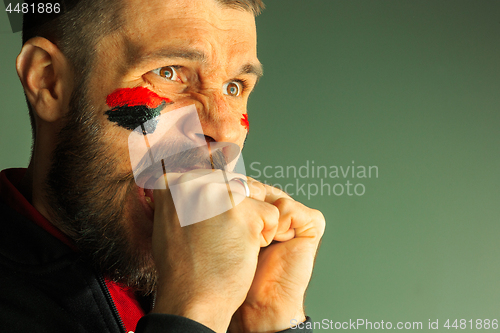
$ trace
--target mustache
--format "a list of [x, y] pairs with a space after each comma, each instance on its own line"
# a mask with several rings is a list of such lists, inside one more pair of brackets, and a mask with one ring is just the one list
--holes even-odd
[[133, 168], [132, 175], [139, 187], [148, 188], [153, 188], [154, 182], [165, 173], [176, 172], [186, 172], [195, 169], [213, 169], [226, 170], [228, 164], [235, 158], [231, 156], [225, 156], [222, 149], [210, 149], [210, 146], [197, 146], [193, 147], [192, 144], [184, 143], [178, 143], [174, 145], [158, 144], [150, 148], [147, 154], [144, 154], [136, 167]]

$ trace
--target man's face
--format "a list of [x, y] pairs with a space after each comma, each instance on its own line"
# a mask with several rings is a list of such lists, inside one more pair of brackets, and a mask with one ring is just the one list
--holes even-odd
[[[254, 16], [250, 12], [221, 5], [212, 0], [201, 1], [183, 0], [153, 0], [145, 2], [138, 0], [127, 0], [123, 11], [124, 25], [116, 32], [106, 37], [98, 44], [95, 66], [87, 86], [86, 96], [94, 129], [83, 131], [79, 134], [82, 138], [93, 132], [92, 147], [73, 147], [68, 143], [55, 158], [68, 155], [66, 151], [71, 149], [83, 151], [74, 157], [72, 170], [52, 170], [53, 179], [65, 172], [65, 179], [72, 177], [65, 189], [53, 186], [53, 192], [61, 196], [72, 190], [80, 194], [81, 200], [73, 198], [71, 203], [60, 202], [61, 206], [73, 206], [66, 217], [78, 216], [73, 223], [86, 219], [96, 225], [94, 231], [87, 230], [80, 238], [117, 238], [117, 253], [123, 252], [123, 258], [112, 258], [107, 261], [124, 260], [107, 273], [121, 278], [132, 267], [136, 270], [145, 270], [151, 275], [152, 263], [150, 255], [153, 211], [147, 202], [144, 190], [134, 184], [127, 140], [132, 131], [111, 121], [106, 112], [111, 109], [106, 103], [107, 96], [121, 88], [145, 87], [161, 97], [173, 101], [162, 109], [161, 114], [189, 105], [196, 105], [203, 132], [193, 134], [208, 141], [230, 142], [242, 147], [247, 134], [242, 118], [247, 112], [247, 100], [262, 70], [256, 55], [256, 33]], [[91, 155], [96, 157], [84, 162], [82, 157]], [[85, 166], [79, 167], [78, 157]], [[97, 242], [88, 248], [101, 246]], [[107, 251], [92, 249], [95, 253]]]

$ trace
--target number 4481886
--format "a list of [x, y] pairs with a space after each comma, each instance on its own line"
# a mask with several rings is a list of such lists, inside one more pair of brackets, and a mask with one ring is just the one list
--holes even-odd
[[491, 319], [477, 319], [474, 323], [473, 319], [468, 320], [464, 319], [455, 319], [450, 326], [450, 320], [449, 318], [443, 326], [448, 329], [452, 328], [457, 329], [464, 329], [468, 328], [473, 329], [498, 329], [499, 325], [497, 319], [489, 320]]
[[14, 3], [16, 4], [9, 3], [6, 9], [8, 13], [16, 12], [14, 13], [30, 13], [34, 14], [37, 13], [41, 14], [45, 13], [49, 14], [54, 13], [59, 13], [61, 9], [59, 3], [51, 4], [53, 3], [39, 3], [35, 4], [35, 3], [30, 4], [26, 3]]

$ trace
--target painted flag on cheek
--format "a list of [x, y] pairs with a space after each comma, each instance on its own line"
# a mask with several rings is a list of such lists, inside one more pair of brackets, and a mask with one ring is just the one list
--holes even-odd
[[145, 124], [142, 129], [144, 135], [149, 134], [154, 132], [156, 128], [157, 122], [151, 120], [158, 117], [165, 105], [174, 103], [170, 99], [162, 97], [145, 87], [138, 87], [134, 88], [121, 88], [108, 95], [106, 101], [107, 105], [113, 109], [104, 112], [108, 116], [108, 120], [128, 130], [133, 130], [141, 125]]

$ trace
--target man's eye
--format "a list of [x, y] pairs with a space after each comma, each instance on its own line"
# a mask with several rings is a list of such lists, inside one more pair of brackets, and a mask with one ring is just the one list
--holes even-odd
[[242, 85], [240, 82], [236, 81], [230, 81], [232, 82], [225, 83], [223, 87], [223, 93], [229, 96], [239, 96], [241, 93], [242, 89]]
[[178, 81], [179, 79], [179, 77], [176, 68], [173, 66], [165, 66], [167, 67], [163, 67], [153, 70], [153, 74], [154, 73], [166, 79], [173, 81]]

